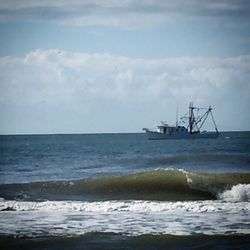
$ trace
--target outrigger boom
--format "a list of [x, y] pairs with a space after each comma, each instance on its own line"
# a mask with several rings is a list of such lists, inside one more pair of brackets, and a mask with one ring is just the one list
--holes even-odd
[[[213, 123], [215, 127], [215, 130], [218, 134], [218, 130], [213, 116], [212, 111], [213, 110], [211, 106], [210, 105], [208, 109], [206, 108], [202, 108], [194, 107], [192, 102], [190, 102], [189, 109], [189, 126], [188, 124], [189, 129], [189, 133], [192, 134], [196, 133], [200, 133], [200, 131], [207, 118], [209, 115], [210, 114], [212, 118]], [[194, 113], [195, 108], [197, 110], [203, 109], [207, 110], [201, 117], [196, 120]]]

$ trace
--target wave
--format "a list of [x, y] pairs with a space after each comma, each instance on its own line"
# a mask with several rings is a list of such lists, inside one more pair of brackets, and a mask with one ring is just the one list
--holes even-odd
[[[61, 181], [39, 182], [20, 184], [8, 184], [0, 185], [0, 196], [6, 199], [25, 200], [103, 200], [126, 200], [130, 199], [141, 200], [160, 200], [173, 201], [219, 199], [222, 197], [230, 199], [230, 197], [235, 200], [249, 200], [249, 195], [250, 173], [202, 173], [188, 172], [183, 170], [169, 169], [158, 169], [154, 171], [137, 173], [121, 176], [104, 177], [97, 179], [88, 179], [69, 181]], [[242, 186], [238, 184], [246, 184]]]

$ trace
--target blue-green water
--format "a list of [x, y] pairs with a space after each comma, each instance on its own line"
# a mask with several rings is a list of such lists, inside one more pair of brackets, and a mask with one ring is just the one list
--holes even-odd
[[[66, 246], [77, 249], [83, 247], [100, 249], [103, 245], [114, 249], [153, 248], [191, 248], [209, 249], [213, 248], [228, 249], [232, 246], [239, 246], [239, 249], [250, 247], [248, 239], [250, 231], [249, 211], [250, 187], [250, 132], [223, 132], [218, 139], [174, 140], [148, 141], [144, 134], [104, 134], [82, 135], [36, 135], [0, 136], [0, 211], [0, 243], [7, 248], [14, 248], [19, 245], [29, 248], [50, 249], [61, 249]], [[206, 239], [207, 244], [202, 241]]]

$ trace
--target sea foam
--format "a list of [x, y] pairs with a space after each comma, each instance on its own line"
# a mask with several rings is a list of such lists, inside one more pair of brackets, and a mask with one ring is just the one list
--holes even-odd
[[227, 190], [219, 194], [218, 197], [220, 199], [228, 201], [237, 201], [235, 202], [242, 201], [249, 201], [250, 199], [250, 184], [237, 184], [239, 185], [235, 185], [229, 190]]
[[46, 211], [65, 211], [100, 212], [171, 212], [173, 211], [203, 213], [204, 212], [212, 212], [226, 210], [230, 207], [231, 210], [246, 210], [246, 211], [250, 210], [250, 205], [242, 203], [233, 203], [218, 201], [211, 201], [209, 200], [205, 201], [165, 202], [136, 200], [126, 201], [113, 201], [91, 202], [69, 201], [52, 201], [36, 202], [18, 201], [14, 201], [2, 200], [0, 203], [0, 211], [35, 211], [39, 210]]
[[250, 208], [249, 202], [229, 202], [221, 200], [194, 201], [176, 202], [138, 201], [133, 200], [127, 201], [82, 202], [78, 201], [59, 201], [31, 202], [0, 200], [0, 215], [0, 235], [13, 235], [33, 237], [42, 236], [82, 235], [91, 232], [110, 232], [129, 235], [160, 234], [185, 235], [200, 234], [249, 234], [249, 228], [248, 224]]

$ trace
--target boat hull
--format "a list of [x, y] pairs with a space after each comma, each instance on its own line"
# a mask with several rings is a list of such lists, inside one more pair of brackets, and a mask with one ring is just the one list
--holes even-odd
[[146, 135], [149, 140], [155, 140], [172, 139], [200, 139], [205, 138], [203, 139], [214, 138], [218, 138], [219, 134], [220, 133], [214, 132], [206, 132], [193, 134], [187, 133], [171, 133], [173, 134], [166, 133], [162, 133], [155, 131], [146, 130]]

